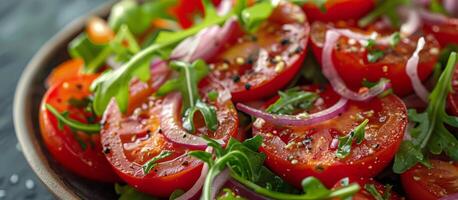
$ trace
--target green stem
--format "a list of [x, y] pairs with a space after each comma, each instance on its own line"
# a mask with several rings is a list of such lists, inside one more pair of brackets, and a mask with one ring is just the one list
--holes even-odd
[[88, 134], [97, 134], [99, 131], [100, 133], [101, 128], [100, 124], [85, 124], [80, 122], [63, 116], [59, 111], [49, 104], [45, 104], [46, 109], [50, 111], [56, 118], [67, 125], [71, 128], [82, 131]]

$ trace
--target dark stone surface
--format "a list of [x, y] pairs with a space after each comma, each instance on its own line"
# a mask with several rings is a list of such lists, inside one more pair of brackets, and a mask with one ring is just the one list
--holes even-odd
[[43, 44], [68, 23], [77, 17], [96, 7], [107, 0], [2, 0], [0, 4], [0, 153], [0, 200], [19, 199], [53, 199], [53, 197], [41, 183], [26, 162], [21, 152], [15, 135], [12, 118], [12, 105], [16, 84], [22, 71], [27, 63]]

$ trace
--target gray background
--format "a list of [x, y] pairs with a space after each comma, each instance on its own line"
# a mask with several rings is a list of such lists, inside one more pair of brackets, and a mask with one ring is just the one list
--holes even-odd
[[0, 200], [19, 199], [53, 199], [52, 195], [47, 191], [31, 170], [20, 151], [15, 135], [12, 118], [12, 103], [16, 84], [22, 71], [30, 59], [43, 44], [63, 27], [77, 17], [85, 13], [108, 0], [0, 0]]

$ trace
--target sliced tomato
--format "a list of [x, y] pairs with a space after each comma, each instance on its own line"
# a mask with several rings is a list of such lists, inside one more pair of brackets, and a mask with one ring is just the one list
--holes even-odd
[[401, 180], [408, 197], [411, 199], [436, 200], [451, 194], [458, 193], [458, 163], [454, 162], [449, 162], [438, 160], [431, 160], [432, 168], [430, 169], [424, 166], [419, 164], [415, 166], [403, 174], [401, 176]]
[[[376, 48], [383, 51], [384, 55], [375, 62], [369, 62], [367, 58], [368, 50], [358, 42], [345, 37], [341, 37], [333, 51], [333, 61], [336, 69], [348, 87], [357, 90], [361, 87], [364, 80], [372, 82], [376, 82], [383, 78], [391, 79], [392, 88], [396, 94], [402, 96], [410, 93], [413, 91], [411, 82], [406, 72], [406, 65], [407, 61], [412, 55], [417, 46], [417, 42], [420, 37], [425, 37], [426, 43], [425, 48], [419, 53], [420, 61], [418, 67], [419, 78], [424, 81], [432, 73], [437, 60], [440, 48], [436, 39], [430, 34], [424, 35], [420, 33], [416, 33], [406, 39], [402, 39], [393, 49], [386, 45], [376, 45]], [[376, 33], [380, 35], [388, 36], [395, 32], [391, 30], [381, 30], [376, 27], [369, 27], [367, 31], [355, 28], [350, 24], [344, 22], [336, 23], [338, 25], [316, 22], [312, 25], [311, 36], [312, 46], [315, 57], [321, 62], [322, 56], [322, 50], [326, 32], [330, 27], [347, 28], [358, 33], [367, 34]]]
[[[339, 116], [315, 125], [291, 127], [277, 127], [258, 118], [253, 124], [253, 135], [262, 135], [264, 139], [260, 150], [267, 155], [266, 164], [276, 173], [292, 184], [299, 187], [302, 180], [309, 176], [315, 176], [324, 182], [327, 186], [331, 187], [339, 180], [345, 177], [373, 177], [389, 164], [401, 143], [407, 123], [406, 107], [400, 99], [392, 94], [383, 98], [375, 98], [367, 102], [348, 102], [346, 111]], [[366, 129], [365, 138], [361, 144], [354, 143], [350, 153], [346, 158], [342, 159], [336, 157], [337, 146], [339, 137], [348, 134], [365, 119], [370, 119]], [[327, 108], [335, 104], [341, 98], [331, 89], [320, 90], [315, 87], [305, 87], [309, 91], [313, 91], [320, 95], [314, 106], [308, 113], [313, 113]]]
[[241, 36], [235, 44], [229, 46], [209, 63], [213, 71], [212, 75], [218, 79], [230, 89], [233, 101], [250, 101], [273, 95], [280, 89], [286, 85], [299, 71], [306, 52], [307, 43], [309, 32], [309, 28], [306, 17], [302, 11], [298, 6], [288, 3], [283, 2], [275, 9], [269, 19], [259, 27], [258, 31], [252, 35], [248, 34]]
[[365, 15], [374, 8], [375, 4], [375, 0], [327, 0], [324, 6], [324, 10], [318, 7], [313, 3], [306, 3], [302, 6], [304, 10], [311, 21], [334, 21], [355, 19], [359, 19]]
[[453, 76], [451, 86], [452, 84], [452, 93], [450, 93], [447, 100], [448, 100], [448, 112], [453, 115], [456, 116], [458, 116], [458, 66], [455, 71]]
[[[370, 184], [374, 185], [378, 193], [383, 196], [387, 190], [387, 186], [384, 185], [372, 179], [355, 179], [350, 177], [349, 179], [349, 183], [358, 183], [362, 189], [351, 198], [354, 200], [376, 200], [373, 195], [366, 190], [365, 187], [366, 184]], [[399, 200], [401, 199], [397, 193], [391, 190], [390, 189], [389, 199], [385, 199], [388, 200]], [[342, 186], [341, 182], [339, 181], [334, 187], [334, 188], [338, 188]]]
[[60, 64], [55, 68], [52, 71], [48, 76], [46, 80], [46, 87], [50, 87], [54, 85], [63, 81], [71, 79], [77, 76], [81, 75], [80, 72], [84, 65], [84, 63], [82, 59], [70, 59]]
[[[45, 94], [42, 101], [39, 115], [41, 132], [44, 142], [54, 159], [67, 169], [83, 177], [93, 180], [107, 182], [113, 182], [118, 180], [117, 176], [112, 170], [103, 153], [99, 134], [89, 134], [79, 131], [73, 131], [68, 127], [64, 125], [61, 130], [57, 119], [52, 113], [45, 108], [44, 104], [49, 104], [60, 112], [67, 111], [70, 118], [87, 123], [89, 118], [94, 116], [83, 108], [76, 107], [69, 103], [70, 99], [81, 100], [90, 96], [89, 87], [92, 82], [98, 75], [74, 77], [73, 78], [53, 85]], [[97, 123], [97, 120], [91, 123]]]
[[[117, 174], [125, 181], [140, 191], [159, 197], [167, 197], [177, 189], [187, 190], [193, 185], [200, 175], [202, 165], [201, 161], [187, 155], [191, 149], [187, 146], [172, 142], [164, 135], [185, 133], [181, 121], [181, 97], [177, 94], [172, 94], [164, 98], [150, 97], [130, 114], [122, 115], [114, 102], [110, 103], [104, 115], [103, 130], [101, 131], [102, 143], [106, 150], [106, 157]], [[227, 142], [230, 137], [237, 137], [238, 131], [238, 123], [237, 112], [229, 100], [223, 100], [219, 98], [215, 101], [208, 100], [205, 94], [208, 94], [209, 90], [202, 89], [204, 100], [216, 108], [218, 123], [218, 129], [214, 132], [207, 129], [201, 116], [197, 115], [194, 120], [197, 127], [194, 135], [205, 136]], [[156, 162], [157, 164], [149, 173], [145, 173], [142, 168], [145, 163], [164, 151], [171, 151], [171, 155]], [[224, 94], [221, 90], [218, 94]]]
[[437, 39], [443, 48], [449, 44], [458, 44], [458, 19], [456, 18], [448, 18], [447, 22], [444, 24], [429, 24], [425, 23], [424, 28], [426, 31], [432, 33]]

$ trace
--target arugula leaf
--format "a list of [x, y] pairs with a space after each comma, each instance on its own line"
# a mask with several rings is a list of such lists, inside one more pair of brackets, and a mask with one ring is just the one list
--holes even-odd
[[179, 197], [185, 193], [186, 191], [179, 189], [177, 189], [173, 191], [169, 198], [169, 200], [173, 200]]
[[122, 186], [116, 183], [115, 186], [115, 190], [116, 194], [120, 195], [119, 200], [157, 200], [157, 198], [149, 196], [149, 195], [137, 191], [132, 187], [128, 185]]
[[308, 109], [318, 97], [316, 93], [304, 91], [299, 88], [295, 87], [297, 88], [292, 88], [285, 91], [286, 92], [279, 91], [279, 94], [280, 98], [266, 109], [267, 112], [275, 114], [281, 114], [292, 115], [295, 109]]
[[365, 184], [364, 187], [365, 190], [374, 197], [375, 200], [387, 200], [385, 199], [384, 199], [382, 195], [379, 193], [374, 184]]
[[301, 5], [301, 6], [306, 3], [311, 3], [315, 5], [319, 8], [322, 13], [326, 13], [327, 11], [327, 10], [325, 5], [327, 0], [289, 0], [293, 3]]
[[369, 51], [367, 55], [367, 60], [372, 63], [375, 63], [376, 62], [386, 54], [383, 51], [379, 50], [371, 50], [373, 51]]
[[396, 173], [402, 173], [412, 167], [419, 162], [428, 167], [430, 166], [427, 157], [428, 152], [435, 154], [441, 154], [443, 151], [451, 160], [458, 160], [458, 141], [454, 135], [445, 127], [445, 124], [456, 127], [458, 127], [458, 118], [450, 116], [446, 113], [446, 99], [451, 89], [451, 82], [456, 63], [456, 53], [452, 52], [450, 56], [446, 67], [439, 79], [439, 80], [429, 97], [429, 105], [424, 113], [418, 113], [414, 110], [409, 110], [409, 118], [416, 126], [409, 130], [411, 139], [404, 141], [396, 154], [393, 167], [393, 171]]
[[85, 124], [78, 121], [72, 119], [67, 116], [67, 114], [61, 114], [59, 111], [49, 104], [45, 104], [45, 108], [48, 110], [58, 119], [59, 123], [59, 127], [61, 128], [63, 124], [67, 125], [68, 126], [72, 129], [82, 131], [87, 134], [91, 135], [92, 134], [98, 134], [101, 129], [101, 128], [100, 124]]
[[[208, 163], [210, 167], [203, 188], [202, 199], [206, 200], [210, 200], [211, 196], [211, 188], [214, 178], [228, 166], [233, 178], [257, 193], [269, 198], [289, 200], [294, 199], [303, 199], [307, 200], [320, 199], [326, 199], [336, 197], [346, 197], [355, 193], [359, 190], [359, 184], [352, 184], [338, 189], [332, 190], [327, 189], [319, 180], [313, 177], [308, 177], [302, 181], [304, 194], [294, 194], [298, 192], [279, 177], [263, 166], [265, 155], [257, 152], [262, 142], [262, 137], [257, 136], [247, 140], [243, 143], [231, 138], [225, 150], [215, 141], [208, 139], [209, 145], [215, 148], [216, 154], [215, 160], [211, 160], [213, 154], [203, 151], [191, 151], [189, 155], [199, 158]], [[278, 183], [281, 187], [276, 186]], [[269, 176], [275, 178], [267, 178]]]
[[94, 73], [104, 62], [106, 57], [108, 57], [111, 52], [110, 51], [108, 45], [100, 45], [92, 43], [89, 39], [86, 33], [82, 33], [79, 35], [69, 43], [68, 48], [69, 53], [72, 58], [82, 58], [85, 64], [84, 67], [84, 73]]
[[218, 122], [216, 116], [216, 112], [214, 108], [203, 102], [199, 100], [198, 99], [195, 105], [196, 106], [190, 107], [190, 108], [186, 110], [184, 117], [183, 128], [191, 132], [195, 132], [195, 127], [193, 121], [196, 111], [199, 111], [202, 115], [204, 119], [204, 121], [208, 129], [212, 131], [216, 131], [218, 126]]
[[399, 27], [399, 18], [396, 12], [396, 9], [398, 6], [407, 4], [411, 1], [407, 0], [386, 0], [382, 1], [378, 1], [381, 2], [376, 6], [374, 10], [364, 17], [359, 20], [358, 22], [358, 26], [363, 27], [365, 27], [373, 22], [383, 15], [386, 14], [389, 18], [393, 26], [397, 27], [398, 25]]
[[157, 165], [156, 161], [166, 158], [173, 154], [172, 153], [171, 151], [163, 150], [165, 151], [161, 151], [160, 154], [159, 154], [148, 161], [142, 166], [143, 172], [148, 175], [152, 168], [153, 168]]
[[401, 39], [400, 33], [398, 32], [393, 33], [390, 37], [390, 39], [389, 43], [392, 48], [395, 48], [397, 46]]
[[248, 32], [255, 32], [261, 23], [267, 19], [271, 14], [273, 12], [274, 6], [275, 5], [272, 5], [271, 1], [265, 1], [258, 3], [253, 6], [243, 10], [241, 13], [240, 20]]
[[142, 4], [138, 4], [136, 0], [123, 0], [113, 5], [108, 21], [109, 25], [117, 32], [123, 24], [127, 25], [130, 30], [136, 35], [138, 35], [146, 31], [150, 27], [152, 19], [161, 18], [171, 18], [167, 11], [170, 7], [176, 4], [176, 0], [162, 0], [148, 1]]
[[366, 125], [368, 124], [369, 120], [365, 119], [361, 124], [356, 127], [355, 128], [355, 129], [345, 136], [339, 138], [338, 148], [336, 154], [337, 157], [342, 159], [343, 158], [347, 157], [350, 153], [353, 142], [354, 140], [357, 144], [361, 144], [364, 138]]
[[438, 13], [446, 15], [448, 14], [446, 10], [442, 4], [441, 1], [435, 0], [431, 0], [430, 3], [429, 10], [434, 13]]

